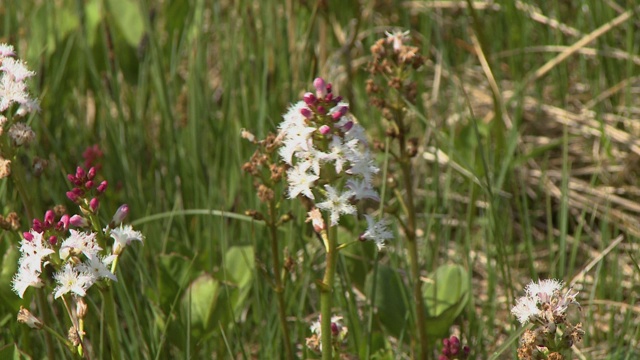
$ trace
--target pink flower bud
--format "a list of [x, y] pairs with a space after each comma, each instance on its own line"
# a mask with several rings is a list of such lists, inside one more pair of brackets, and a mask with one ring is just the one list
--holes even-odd
[[66, 195], [72, 202], [76, 203], [79, 201], [80, 197], [80, 196], [76, 194], [76, 193], [72, 191], [68, 191], [67, 193], [66, 191]]
[[93, 179], [95, 177], [96, 173], [96, 169], [95, 167], [91, 167], [88, 172], [87, 176], [89, 180]]
[[325, 96], [324, 100], [327, 102], [331, 102], [333, 98], [333, 94], [329, 93]]
[[326, 134], [330, 133], [331, 129], [330, 127], [326, 125], [322, 125], [319, 129], [319, 132], [323, 135], [328, 135]]
[[317, 108], [317, 112], [322, 115], [324, 115], [328, 112], [327, 111], [323, 106], [318, 106]]
[[316, 94], [317, 98], [323, 98], [326, 96], [327, 92], [327, 86], [325, 82], [322, 78], [317, 78], [313, 81], [313, 85], [316, 89]]
[[67, 177], [67, 179], [71, 182], [75, 184], [76, 180], [77, 181], [75, 176], [72, 174], [68, 174]]
[[89, 189], [93, 188], [94, 184], [95, 183], [91, 180], [88, 181], [84, 183], [86, 184], [84, 184], [85, 188]]
[[34, 219], [32, 223], [32, 226], [33, 230], [39, 233], [42, 233], [43, 231], [43, 223], [38, 219]]
[[87, 219], [81, 216], [76, 214], [76, 215], [71, 216], [70, 221], [71, 225], [78, 227], [84, 228], [89, 226], [89, 223]]
[[343, 97], [341, 96], [337, 96], [333, 99], [335, 103], [340, 103], [338, 102], [342, 101]]
[[57, 237], [55, 236], [50, 236], [48, 240], [51, 245], [56, 245], [57, 241]]
[[313, 115], [310, 109], [306, 108], [304, 108], [300, 110], [301, 116], [302, 114], [305, 118], [310, 119]]
[[317, 100], [316, 96], [312, 93], [310, 92], [304, 93], [303, 100], [307, 105], [312, 106], [316, 104]]
[[327, 93], [331, 93], [332, 91], [332, 84], [330, 83], [326, 85], [326, 89]]
[[34, 237], [30, 232], [23, 232], [23, 236], [26, 241], [32, 241]]
[[48, 226], [52, 225], [55, 220], [55, 213], [51, 210], [47, 210], [45, 213], [44, 218], [44, 222], [46, 226]]
[[352, 128], [354, 124], [353, 121], [347, 121], [349, 122], [345, 123], [343, 127], [344, 131], [348, 132]]
[[348, 109], [348, 107], [346, 106], [340, 106], [336, 111], [332, 113], [332, 118], [335, 120], [333, 121], [338, 121], [347, 113]]
[[58, 230], [64, 230], [66, 231], [69, 227], [70, 222], [70, 218], [68, 214], [64, 214], [60, 219], [57, 226], [57, 227], [61, 228]]
[[127, 204], [122, 204], [117, 210], [112, 219], [112, 223], [115, 227], [116, 226], [120, 225], [125, 218], [126, 218], [129, 212], [129, 209]]
[[331, 324], [331, 329], [333, 336], [335, 336], [339, 335], [340, 331], [340, 326], [337, 324], [333, 322]]
[[86, 173], [83, 168], [78, 166], [76, 170], [76, 175], [74, 176], [78, 179], [81, 179], [85, 177], [86, 175]]
[[103, 180], [98, 186], [96, 190], [99, 192], [97, 193], [103, 193], [107, 188], [108, 184], [106, 180]]
[[97, 210], [99, 206], [99, 199], [97, 198], [92, 198], [89, 203], [89, 208], [90, 206], [91, 211], [95, 213]]

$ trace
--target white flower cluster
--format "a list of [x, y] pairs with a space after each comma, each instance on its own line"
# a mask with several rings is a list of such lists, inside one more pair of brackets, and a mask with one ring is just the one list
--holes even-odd
[[[28, 92], [25, 80], [35, 75], [34, 71], [29, 71], [23, 62], [12, 57], [15, 55], [12, 45], [0, 44], [0, 112], [3, 112], [14, 104], [18, 104], [16, 115], [21, 116], [39, 109], [38, 103], [35, 99], [31, 98]], [[7, 120], [1, 114], [0, 123], [2, 119]]]
[[[314, 82], [316, 93], [306, 93], [303, 100], [290, 107], [279, 127], [280, 132], [278, 138], [283, 142], [279, 152], [283, 161], [291, 166], [287, 173], [289, 199], [302, 196], [316, 202], [315, 206], [329, 214], [330, 226], [337, 226], [341, 215], [356, 215], [357, 211], [353, 204], [358, 200], [367, 199], [380, 200], [378, 193], [372, 188], [373, 176], [380, 171], [372, 157], [362, 126], [347, 116], [348, 104], [332, 94], [330, 84], [325, 84], [324, 80], [317, 78]], [[391, 232], [386, 229], [386, 223], [373, 221], [368, 216], [369, 229], [362, 238], [375, 241], [378, 247], [382, 247], [385, 241], [392, 238]], [[315, 187], [320, 182], [325, 190]], [[324, 224], [318, 224], [321, 229]]]
[[54, 275], [57, 285], [54, 291], [54, 297], [57, 298], [70, 292], [81, 297], [85, 296], [88, 289], [95, 283], [103, 278], [117, 281], [116, 276], [107, 268], [117, 257], [125, 246], [134, 240], [141, 241], [145, 238], [140, 232], [134, 231], [130, 225], [122, 225], [114, 229], [107, 229], [114, 242], [111, 256], [103, 256], [99, 253], [103, 250], [98, 244], [95, 233], [89, 233], [70, 229], [70, 235], [60, 245], [56, 252], [56, 246], [43, 239], [43, 234], [32, 230], [26, 234], [21, 243], [20, 251], [19, 268], [13, 279], [13, 291], [22, 298], [27, 287], [41, 287], [45, 284], [40, 277], [43, 266], [50, 264], [59, 269]]
[[567, 290], [563, 295], [560, 291], [564, 285], [561, 281], [554, 279], [547, 279], [529, 283], [525, 289], [526, 296], [520, 298], [516, 301], [516, 305], [512, 308], [511, 313], [516, 316], [519, 322], [523, 325], [530, 321], [536, 321], [544, 324], [549, 323], [558, 323], [564, 318], [569, 305], [580, 305], [575, 299], [577, 292], [572, 293], [571, 289]]

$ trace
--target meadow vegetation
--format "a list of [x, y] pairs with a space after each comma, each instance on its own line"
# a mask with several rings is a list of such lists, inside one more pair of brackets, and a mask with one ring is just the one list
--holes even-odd
[[[39, 101], [39, 112], [23, 99], [0, 113], [34, 130], [30, 143], [18, 144], [8, 127], [0, 134], [0, 287], [0, 358], [225, 359], [410, 359], [478, 359], [516, 359], [548, 335], [549, 347], [531, 359], [640, 359], [640, 183], [640, 106], [640, 7], [635, 0], [505, 1], [347, 1], [143, 0], [31, 1], [7, 0], [0, 3], [0, 44], [12, 44], [14, 54], [0, 58], [6, 73], [10, 59], [22, 59], [34, 74], [25, 78], [31, 96]], [[60, 281], [63, 270], [98, 258], [112, 271], [73, 290]], [[39, 275], [45, 285], [15, 288], [27, 247], [37, 243]], [[91, 229], [108, 259], [70, 244], [81, 229]], [[298, 137], [306, 128], [291, 128], [291, 120], [314, 126], [301, 143]], [[83, 333], [69, 341], [69, 328], [82, 323]], [[311, 143], [326, 156], [314, 162]], [[531, 306], [542, 306], [545, 311], [530, 316]], [[8, 93], [0, 83], [0, 99]]]

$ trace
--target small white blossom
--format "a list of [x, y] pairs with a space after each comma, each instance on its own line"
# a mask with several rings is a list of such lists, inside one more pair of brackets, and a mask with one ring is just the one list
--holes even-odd
[[34, 239], [30, 240], [22, 239], [20, 250], [22, 255], [19, 261], [20, 265], [38, 273], [42, 271], [42, 261], [49, 255], [55, 253], [55, 251], [48, 247], [43, 240], [43, 235], [32, 230], [30, 233]]
[[383, 219], [377, 222], [373, 216], [366, 214], [365, 217], [368, 225], [367, 229], [361, 236], [362, 239], [368, 239], [374, 241], [380, 251], [385, 245], [386, 241], [393, 238], [393, 234], [388, 228], [388, 220]]
[[76, 255], [83, 254], [88, 257], [97, 255], [102, 249], [98, 244], [95, 238], [96, 234], [94, 233], [87, 233], [71, 229], [70, 232], [70, 236], [62, 242], [59, 253], [61, 259], [65, 259], [70, 255]]
[[96, 281], [102, 278], [107, 278], [117, 282], [117, 278], [106, 266], [110, 264], [115, 260], [116, 256], [112, 255], [105, 257], [101, 257], [94, 255], [88, 257], [87, 261], [78, 265], [77, 268], [79, 271], [83, 271], [87, 273], [92, 274], [92, 280]]
[[131, 241], [138, 241], [143, 242], [144, 238], [141, 232], [133, 230], [132, 225], [120, 225], [120, 227], [111, 230], [110, 234], [114, 241], [113, 249], [112, 253], [115, 255], [119, 255], [126, 246], [130, 244]]
[[69, 263], [67, 263], [62, 270], [54, 275], [54, 277], [58, 285], [54, 290], [54, 297], [57, 298], [70, 292], [74, 293], [78, 296], [83, 297], [86, 295], [86, 291], [95, 281], [92, 275], [84, 271], [75, 268]]
[[311, 186], [313, 186], [314, 182], [319, 179], [319, 176], [308, 172], [309, 164], [301, 163], [287, 171], [287, 179], [289, 183], [289, 198], [294, 198], [301, 194], [305, 195], [308, 199], [314, 199], [314, 196], [311, 190]]
[[346, 185], [354, 194], [354, 198], [357, 200], [367, 199], [371, 199], [376, 201], [380, 201], [380, 197], [374, 188], [368, 184], [364, 180], [358, 179], [348, 179]]
[[44, 284], [39, 277], [40, 273], [37, 269], [32, 269], [26, 264], [21, 264], [17, 272], [13, 277], [12, 286], [13, 291], [21, 298], [23, 298], [25, 290], [29, 287], [42, 287]]
[[338, 191], [330, 185], [324, 185], [327, 192], [327, 200], [316, 205], [321, 210], [329, 211], [330, 213], [331, 226], [337, 226], [341, 214], [350, 214], [352, 215], [356, 213], [356, 207], [349, 202], [349, 200], [353, 195], [353, 191], [346, 191], [338, 195]]
[[534, 298], [528, 297], [522, 297], [517, 300], [516, 305], [512, 308], [511, 313], [517, 318], [519, 322], [523, 325], [527, 323], [531, 317], [537, 316], [540, 314], [540, 310], [537, 305], [537, 300]]

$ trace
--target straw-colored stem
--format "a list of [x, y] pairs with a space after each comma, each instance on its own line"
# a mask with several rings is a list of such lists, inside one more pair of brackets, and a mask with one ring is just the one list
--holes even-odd
[[320, 233], [326, 246], [326, 265], [325, 272], [322, 283], [320, 287], [321, 294], [321, 328], [322, 356], [323, 360], [333, 360], [333, 347], [331, 323], [332, 311], [333, 286], [336, 266], [337, 246], [336, 237], [337, 235], [336, 226], [330, 228], [330, 234], [325, 229]]

